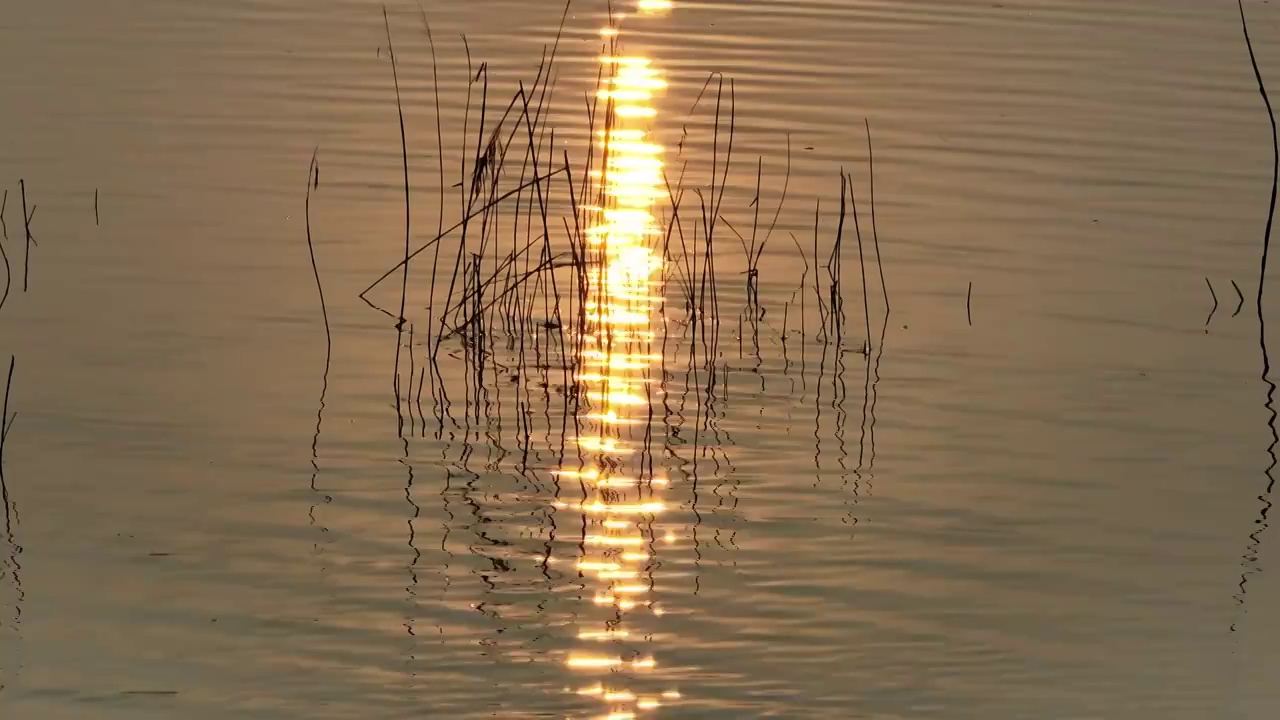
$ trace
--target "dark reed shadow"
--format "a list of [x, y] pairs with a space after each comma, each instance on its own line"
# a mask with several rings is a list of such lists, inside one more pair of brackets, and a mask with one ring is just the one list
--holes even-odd
[[[1269, 513], [1273, 505], [1271, 498], [1275, 484], [1274, 470], [1280, 462], [1276, 449], [1280, 442], [1280, 433], [1277, 429], [1277, 413], [1274, 402], [1277, 385], [1269, 379], [1271, 367], [1268, 348], [1263, 302], [1270, 241], [1280, 179], [1280, 143], [1275, 116], [1250, 38], [1248, 24], [1243, 7], [1242, 0], [1238, 0], [1242, 30], [1258, 89], [1269, 117], [1272, 137], [1273, 161], [1272, 184], [1260, 258], [1256, 306], [1259, 323], [1259, 343], [1262, 360], [1261, 379], [1267, 387], [1264, 404], [1268, 414], [1268, 428], [1271, 438], [1267, 451], [1270, 461], [1264, 471], [1266, 482], [1264, 490], [1258, 497], [1261, 507], [1242, 558], [1242, 571], [1236, 597], [1243, 613], [1247, 613], [1246, 596], [1249, 577], [1260, 571], [1257, 566], [1263, 535], [1269, 525]], [[1230, 628], [1234, 633], [1238, 623], [1233, 622]]]

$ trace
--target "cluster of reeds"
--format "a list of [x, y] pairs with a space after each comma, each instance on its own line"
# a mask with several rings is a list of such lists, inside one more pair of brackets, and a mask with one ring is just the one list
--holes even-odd
[[[22, 291], [27, 292], [29, 288], [30, 258], [32, 245], [38, 245], [31, 231], [31, 224], [37, 208], [33, 203], [28, 210], [25, 179], [18, 179], [23, 224], [24, 250], [22, 273]], [[3, 243], [9, 240], [9, 230], [5, 215], [8, 205], [9, 190], [5, 189], [0, 200], [0, 229], [3, 239], [0, 243], [0, 262], [4, 263], [5, 279], [4, 291], [0, 295], [0, 309], [2, 309], [9, 296], [13, 280], [9, 258]]]
[[[488, 395], [513, 387], [520, 444], [527, 447], [535, 404], [547, 409], [553, 395], [569, 423], [587, 407], [578, 383], [584, 339], [590, 335], [591, 273], [604, 263], [604, 248], [592, 242], [591, 231], [608, 202], [600, 179], [609, 172], [611, 148], [608, 142], [591, 142], [577, 160], [556, 145], [556, 129], [550, 125], [560, 38], [544, 52], [533, 79], [498, 101], [491, 94], [488, 64], [470, 65], [462, 136], [451, 145], [442, 132], [439, 89], [434, 89], [436, 177], [435, 231], [426, 242], [411, 242], [415, 215], [396, 55], [388, 22], [387, 38], [401, 126], [405, 239], [402, 256], [360, 293], [360, 298], [389, 319], [396, 334], [392, 384], [400, 433], [481, 422]], [[663, 262], [660, 284], [662, 333], [678, 332], [701, 396], [712, 397], [722, 382], [721, 318], [732, 317], [720, 304], [727, 285], [720, 269], [724, 247], [741, 244], [746, 266], [742, 311], [738, 315], [738, 341], [749, 335], [758, 352], [761, 327], [770, 325], [759, 295], [760, 266], [787, 201], [790, 175], [789, 139], [785, 175], [775, 204], [764, 210], [763, 158], [756, 158], [756, 193], [750, 204], [751, 227], [740, 230], [731, 223], [725, 201], [731, 173], [735, 171], [736, 100], [733, 80], [712, 74], [697, 102], [709, 113], [709, 168], [692, 168], [701, 159], [682, 156], [664, 170], [666, 197], [659, 202], [665, 231], [654, 240]], [[772, 327], [786, 349], [789, 334], [808, 340], [804, 317], [812, 302], [820, 317], [815, 339], [834, 350], [846, 345], [845, 238], [851, 224], [857, 243], [866, 335], [858, 350], [869, 357], [872, 333], [867, 264], [873, 249], [887, 316], [889, 307], [876, 225], [872, 171], [869, 248], [864, 249], [861, 215], [852, 177], [840, 171], [839, 220], [833, 236], [821, 227], [821, 204], [815, 206], [811, 261], [794, 233], [791, 237], [806, 266], [800, 289], [781, 307], [782, 327]], [[607, 138], [617, 118], [615, 103], [606, 91], [614, 71], [606, 62], [596, 76], [596, 92], [585, 95], [585, 123], [589, 138]], [[432, 80], [439, 87], [434, 37], [424, 14], [421, 22], [432, 50]], [[410, 296], [425, 296], [428, 316], [411, 320]], [[465, 148], [450, 184], [444, 157]], [[456, 191], [456, 220], [446, 227], [449, 185]], [[600, 48], [607, 58], [618, 55], [616, 34]], [[399, 287], [391, 302], [374, 300], [394, 281]], [[307, 190], [316, 185], [314, 165]]]

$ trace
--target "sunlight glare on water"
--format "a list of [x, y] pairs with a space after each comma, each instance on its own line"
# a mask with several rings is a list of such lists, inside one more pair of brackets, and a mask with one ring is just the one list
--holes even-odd
[[[646, 695], [628, 686], [626, 678], [654, 669], [657, 660], [629, 631], [630, 613], [646, 611], [656, 616], [652, 569], [655, 538], [663, 532], [655, 521], [667, 508], [660, 495], [667, 482], [645, 467], [640, 416], [647, 414], [655, 391], [648, 377], [653, 354], [652, 312], [661, 297], [661, 257], [653, 249], [663, 230], [651, 210], [663, 191], [662, 147], [649, 136], [658, 111], [651, 102], [666, 85], [651, 58], [617, 53], [617, 28], [602, 30], [614, 50], [601, 58], [606, 80], [597, 94], [605, 110], [604, 128], [597, 133], [602, 167], [593, 173], [597, 205], [584, 208], [592, 221], [588, 230], [589, 251], [598, 259], [590, 271], [581, 380], [592, 411], [584, 416], [584, 433], [577, 441], [584, 453], [582, 469], [561, 469], [561, 477], [580, 480], [589, 500], [558, 506], [583, 513], [582, 555], [576, 569], [596, 583], [592, 601], [600, 613], [585, 615], [577, 636], [581, 646], [569, 654], [565, 665], [579, 675], [608, 673], [612, 679], [578, 688], [577, 695], [596, 699], [608, 709], [604, 718], [621, 720], [680, 697], [674, 689]], [[640, 17], [669, 9], [672, 3], [640, 0]]]

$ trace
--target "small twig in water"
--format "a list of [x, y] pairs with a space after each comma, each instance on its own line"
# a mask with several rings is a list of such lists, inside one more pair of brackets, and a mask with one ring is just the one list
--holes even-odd
[[966, 309], [968, 322], [968, 326], [972, 326], [971, 304], [973, 284], [971, 280], [968, 284], [968, 288], [966, 300]]
[[1241, 312], [1245, 298], [1241, 290], [1235, 281], [1233, 279], [1231, 283], [1238, 296], [1238, 303], [1237, 307], [1231, 317], [1236, 317]]
[[1219, 303], [1209, 278], [1205, 277], [1204, 279], [1211, 295], [1213, 301], [1213, 305], [1205, 323], [1206, 332], [1208, 332], [1208, 327], [1219, 305]]

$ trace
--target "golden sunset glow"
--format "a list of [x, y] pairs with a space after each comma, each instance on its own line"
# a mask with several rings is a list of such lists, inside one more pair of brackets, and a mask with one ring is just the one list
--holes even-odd
[[[593, 262], [586, 273], [589, 289], [582, 309], [588, 322], [582, 336], [581, 372], [575, 377], [589, 406], [576, 444], [585, 453], [581, 468], [557, 470], [559, 477], [578, 479], [589, 495], [581, 501], [556, 503], [559, 509], [582, 514], [584, 531], [580, 539], [585, 554], [576, 561], [576, 569], [591, 581], [590, 602], [610, 614], [599, 616], [597, 624], [585, 619], [576, 636], [585, 646], [567, 656], [566, 667], [580, 673], [609, 673], [615, 686], [597, 684], [575, 691], [604, 703], [610, 719], [634, 718], [680, 696], [673, 690], [654, 696], [624, 686], [627, 675], [655, 669], [657, 660], [632, 643], [647, 634], [626, 629], [629, 612], [643, 610], [661, 615], [650, 598], [655, 588], [649, 570], [654, 524], [670, 508], [658, 493], [669, 486], [667, 478], [652, 477], [637, 426], [647, 423], [653, 398], [662, 396], [647, 375], [662, 357], [654, 352], [654, 310], [662, 301], [659, 277], [663, 261], [657, 249], [665, 230], [654, 214], [654, 204], [664, 197], [663, 148], [650, 134], [658, 112], [653, 101], [667, 86], [650, 57], [617, 54], [601, 57], [605, 77], [596, 95], [606, 121], [594, 137], [600, 157], [591, 176], [595, 188], [591, 201], [580, 208], [589, 220], [585, 236]], [[672, 3], [643, 0], [637, 5], [640, 17], [670, 9]], [[601, 33], [607, 41], [620, 36], [615, 27]]]

